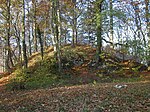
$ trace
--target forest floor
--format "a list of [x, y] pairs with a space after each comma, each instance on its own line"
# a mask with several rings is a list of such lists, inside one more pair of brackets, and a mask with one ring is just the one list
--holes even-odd
[[[144, 82], [120, 83], [105, 83], [89, 84], [83, 85], [69, 86], [53, 88], [49, 88], [33, 90], [13, 91], [8, 91], [4, 90], [0, 92], [0, 112], [150, 112], [150, 82], [146, 81], [142, 81]], [[114, 87], [118, 84], [119, 85], [126, 85], [126, 87], [118, 88]]]
[[[0, 83], [0, 112], [150, 112], [150, 81], [146, 80], [145, 81], [133, 82], [125, 83], [121, 82], [115, 83], [101, 83], [85, 84], [72, 86], [68, 86], [51, 88], [47, 88], [31, 90], [19, 90], [13, 91], [7, 90], [5, 89], [5, 85], [10, 77], [11, 76], [7, 75], [5, 77], [1, 78]], [[149, 77], [150, 72], [144, 73], [146, 72], [143, 73], [148, 75]], [[124, 86], [120, 88], [117, 87], [120, 86]], [[83, 75], [85, 75], [84, 72]]]
[[[5, 74], [1, 75], [4, 76], [0, 78], [0, 112], [150, 112], [150, 72], [145, 71], [141, 72], [136, 71], [134, 72], [124, 68], [128, 68], [132, 63], [127, 65], [123, 63], [124, 69], [121, 68], [122, 71], [116, 71], [118, 72], [111, 71], [107, 72], [107, 69], [100, 68], [100, 65], [97, 70], [96, 67], [90, 68], [88, 64], [92, 65], [91, 60], [93, 60], [95, 50], [92, 49], [87, 46], [80, 46], [75, 49], [77, 51], [70, 51], [70, 48], [67, 48], [64, 50], [70, 60], [66, 63], [73, 61], [71, 57], [76, 57], [74, 60], [82, 58], [82, 54], [88, 53], [84, 57], [84, 63], [65, 70], [64, 72], [69, 75], [62, 75], [60, 78], [60, 75], [50, 74], [49, 68], [53, 69], [51, 63], [52, 63], [48, 58], [44, 61], [36, 63], [40, 59], [40, 55], [36, 52], [29, 60], [30, 71], [27, 71], [28, 74], [25, 74], [26, 79], [26, 76], [30, 76], [26, 83], [26, 89], [20, 90], [15, 90], [6, 89], [7, 85], [12, 77], [14, 75]], [[112, 70], [117, 67], [115, 62], [112, 58], [108, 63], [108, 67]], [[49, 48], [45, 54], [49, 57], [53, 55], [53, 48]], [[20, 73], [22, 78], [24, 78], [23, 72], [18, 69], [15, 73]], [[106, 60], [107, 62], [111, 57]]]

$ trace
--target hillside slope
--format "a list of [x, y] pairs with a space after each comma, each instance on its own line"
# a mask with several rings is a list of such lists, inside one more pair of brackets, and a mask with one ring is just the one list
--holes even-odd
[[45, 50], [44, 55], [44, 60], [41, 59], [41, 57], [40, 53], [35, 53], [28, 59], [29, 65], [28, 69], [21, 69], [20, 67], [16, 67], [16, 69], [10, 76], [1, 78], [0, 80], [0, 84], [3, 85], [8, 82], [8, 87], [13, 90], [18, 89], [33, 89], [47, 87], [58, 87], [68, 85], [73, 85], [84, 84], [102, 82], [114, 82], [123, 81], [127, 82], [134, 81], [146, 80], [150, 80], [150, 73], [145, 71], [141, 71], [142, 67], [144, 67], [143, 65], [135, 62], [131, 60], [127, 60], [124, 62], [121, 60], [115, 57], [111, 56], [111, 54], [104, 52], [103, 52], [101, 56], [103, 60], [101, 64], [97, 64], [96, 61], [96, 49], [89, 46], [81, 45], [79, 45], [74, 48], [73, 48], [69, 45], [65, 45], [61, 50], [63, 71], [59, 74], [57, 61], [54, 57], [53, 47], [50, 47]]
[[[144, 112], [150, 112], [150, 72], [137, 70], [142, 66], [132, 61], [127, 61], [123, 62], [120, 60], [111, 56], [110, 54], [104, 52], [102, 56], [103, 60], [101, 64], [97, 64], [95, 60], [96, 59], [95, 54], [96, 50], [90, 46], [86, 46], [80, 45], [75, 48], [72, 48], [68, 45], [61, 49], [62, 55], [63, 72], [61, 73], [58, 72], [57, 60], [55, 60], [54, 56], [53, 47], [48, 48], [45, 52], [44, 60], [41, 60], [40, 53], [36, 53], [32, 55], [29, 59], [29, 69], [22, 69], [18, 67], [10, 76], [8, 74], [0, 79], [0, 112], [31, 112], [29, 111], [36, 112], [133, 112], [137, 111]], [[121, 85], [126, 85], [120, 88], [117, 87]], [[4, 89], [8, 86], [8, 90]]]

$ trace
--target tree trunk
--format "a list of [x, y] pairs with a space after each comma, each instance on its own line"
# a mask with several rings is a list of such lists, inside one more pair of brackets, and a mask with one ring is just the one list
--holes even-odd
[[73, 10], [74, 8], [73, 13], [73, 18], [72, 31], [72, 47], [75, 47], [75, 44], [77, 44], [77, 24], [76, 11], [76, 0], [71, 1], [73, 2]]
[[[112, 14], [113, 8], [113, 3], [112, 5], [113, 1], [111, 0], [110, 1], [110, 42], [114, 43], [112, 42], [114, 41], [113, 36], [113, 12]], [[113, 48], [114, 46], [112, 43], [111, 47]]]
[[5, 72], [5, 53], [6, 49], [4, 47], [3, 49], [3, 72]]
[[17, 40], [19, 52], [18, 56], [18, 60], [20, 63], [22, 59], [20, 58], [22, 58], [21, 55], [21, 47], [20, 43], [21, 45], [20, 39], [20, 35], [18, 35]]
[[72, 47], [75, 47], [75, 30], [73, 26], [72, 29]]
[[[32, 53], [31, 42], [31, 38], [30, 25], [30, 17], [28, 16], [28, 37], [29, 49], [29, 54], [31, 57]], [[27, 9], [29, 15], [30, 10], [29, 12], [29, 3], [28, 5], [28, 8]]]
[[55, 18], [54, 9], [54, 2], [55, 1], [51, 0], [51, 5], [50, 18], [51, 21], [50, 22], [51, 33], [52, 43], [54, 48], [54, 52], [56, 52], [56, 42], [55, 33], [54, 28], [55, 30], [54, 25], [54, 16]]
[[11, 0], [7, 0], [6, 4], [7, 8], [7, 33], [6, 44], [5, 49], [6, 47], [6, 58], [5, 63], [6, 71], [10, 71], [11, 65], [10, 67], [10, 62], [12, 62], [11, 57], [11, 52], [10, 39], [10, 10], [11, 2], [10, 4]]
[[34, 8], [34, 51], [37, 52], [38, 52], [37, 43], [37, 32], [36, 29], [37, 31], [37, 26], [36, 15], [37, 11], [36, 13], [36, 6], [37, 0], [36, 0], [33, 2]]
[[43, 42], [41, 36], [41, 32], [39, 26], [37, 26], [37, 30], [39, 41], [41, 49], [41, 53], [42, 61], [44, 56], [44, 52], [43, 49], [44, 51], [43, 46]]
[[148, 40], [148, 44], [149, 56], [149, 60], [148, 58], [147, 63], [150, 70], [150, 25], [149, 12], [149, 0], [145, 0], [145, 5], [146, 5], [145, 9], [146, 15], [146, 20], [147, 26], [146, 24], [147, 32]]
[[56, 8], [55, 11], [56, 15], [54, 16], [56, 17], [55, 22], [55, 26], [56, 24], [55, 28], [56, 40], [57, 40], [56, 43], [56, 49], [57, 51], [56, 52], [58, 61], [59, 71], [60, 73], [62, 69], [61, 64], [61, 59], [60, 46], [60, 39], [61, 35], [61, 31], [60, 27], [61, 29], [60, 25], [61, 23], [60, 22], [60, 18], [59, 20], [60, 16], [59, 4], [59, 0], [56, 0], [55, 7]]
[[101, 48], [102, 50], [102, 17], [101, 13], [102, 9], [102, 5], [103, 1], [99, 1], [97, 0], [97, 5], [96, 9], [97, 7], [96, 12], [96, 21], [97, 19], [96, 24], [96, 29], [97, 43], [97, 59], [98, 63], [102, 61], [101, 57], [100, 56], [102, 52]]
[[139, 24], [140, 23], [139, 18], [140, 20], [139, 16], [140, 17], [138, 12], [137, 11], [139, 10], [139, 6], [137, 5], [132, 5], [133, 9], [134, 9], [135, 19], [136, 29], [137, 27], [136, 32], [134, 35], [135, 44], [134, 48], [135, 50], [135, 54], [133, 55], [138, 56], [139, 52], [138, 54], [138, 41], [137, 41], [139, 37], [140, 40], [141, 32], [140, 34], [141, 28]]
[[54, 29], [56, 30], [54, 30], [56, 41], [56, 54], [58, 62], [59, 69], [58, 67], [60, 73], [62, 69], [61, 64], [61, 58], [60, 47], [60, 43], [59, 45], [60, 39], [59, 41], [60, 37], [60, 32], [59, 31], [60, 23], [59, 18], [60, 14], [59, 10], [60, 12], [59, 7], [59, 2], [60, 1], [56, 0], [54, 2], [54, 27], [55, 25]]
[[28, 67], [28, 63], [26, 51], [26, 47], [25, 36], [25, 1], [23, 0], [23, 16], [22, 21], [23, 19], [22, 28], [23, 26], [22, 33], [23, 39], [22, 40], [23, 52], [24, 66], [26, 69]]
[[[43, 41], [44, 47], [47, 47], [47, 43], [46, 36], [46, 30], [44, 30], [44, 43]], [[46, 24], [47, 24], [47, 23], [46, 22]]]

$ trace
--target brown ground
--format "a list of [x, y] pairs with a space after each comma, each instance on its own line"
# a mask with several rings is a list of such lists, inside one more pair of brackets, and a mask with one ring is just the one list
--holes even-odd
[[[16, 91], [11, 91], [5, 90], [5, 84], [7, 83], [8, 79], [11, 76], [7, 76], [0, 79], [0, 112], [150, 112], [150, 81], [146, 81], [130, 83], [118, 83], [121, 84], [125, 84], [128, 86], [125, 88], [118, 89], [114, 87], [117, 83], [90, 84], [82, 85], [75, 86], [61, 87], [50, 89], [51, 88], [43, 89], [32, 90]], [[147, 76], [149, 76], [149, 72], [145, 72], [142, 74], [147, 74]], [[88, 73], [83, 73], [83, 75], [87, 74]], [[88, 78], [90, 77], [85, 77]]]
[[[140, 76], [142, 76], [143, 80], [139, 82], [125, 83], [100, 83], [86, 84], [86, 81], [87, 83], [89, 79], [94, 79], [93, 74], [96, 71], [90, 71], [87, 67], [88, 62], [81, 66], [77, 66], [71, 71], [75, 72], [73, 79], [78, 79], [82, 78], [82, 85], [71, 86], [52, 88], [40, 89], [34, 90], [12, 91], [8, 91], [5, 86], [8, 82], [10, 75], [4, 75], [4, 77], [0, 79], [0, 112], [150, 112], [150, 72], [142, 72], [141, 71]], [[114, 86], [118, 84], [125, 84], [128, 86], [127, 87], [119, 89], [115, 88]], [[93, 56], [93, 51], [89, 51], [90, 60]], [[30, 59], [31, 63], [35, 60]], [[78, 80], [74, 80], [76, 84], [76, 82]], [[96, 76], [95, 79], [97, 78]]]
[[83, 85], [67, 87], [62, 87], [50, 89], [49, 88], [45, 89], [32, 90], [20, 91], [6, 91], [1, 92], [0, 99], [0, 112], [53, 112], [149, 112], [150, 110], [150, 82], [139, 82], [137, 83], [127, 83], [127, 87], [126, 88], [118, 89], [113, 86], [117, 84], [115, 83], [110, 83], [91, 85]]

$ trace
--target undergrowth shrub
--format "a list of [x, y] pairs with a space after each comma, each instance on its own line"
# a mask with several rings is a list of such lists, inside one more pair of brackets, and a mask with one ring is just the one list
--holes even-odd
[[8, 85], [9, 87], [9, 89], [14, 90], [19, 90], [27, 88], [25, 86], [25, 79], [24, 81], [23, 77], [18, 77], [13, 79], [12, 79], [10, 84]]
[[7, 84], [8, 89], [13, 90], [18, 90], [25, 89], [25, 82], [28, 77], [27, 73], [26, 75], [25, 72], [27, 70], [23, 69], [25, 70], [21, 69], [17, 69], [12, 75], [14, 75], [12, 79], [11, 77], [10, 83]]
[[14, 90], [27, 89], [38, 88], [42, 87], [46, 87], [46, 86], [55, 84], [58, 80], [59, 78], [59, 74], [60, 74], [57, 69], [58, 68], [57, 65], [57, 61], [53, 58], [48, 58], [44, 60], [40, 60], [40, 61], [36, 63], [36, 66], [30, 67], [27, 69], [18, 69], [12, 74], [14, 75], [10, 81], [10, 83], [8, 85], [8, 89]]
[[68, 47], [62, 50], [62, 65], [64, 69], [69, 69], [76, 65], [81, 65], [86, 57], [86, 54], [85, 53], [75, 49], [70, 49], [72, 48]]

